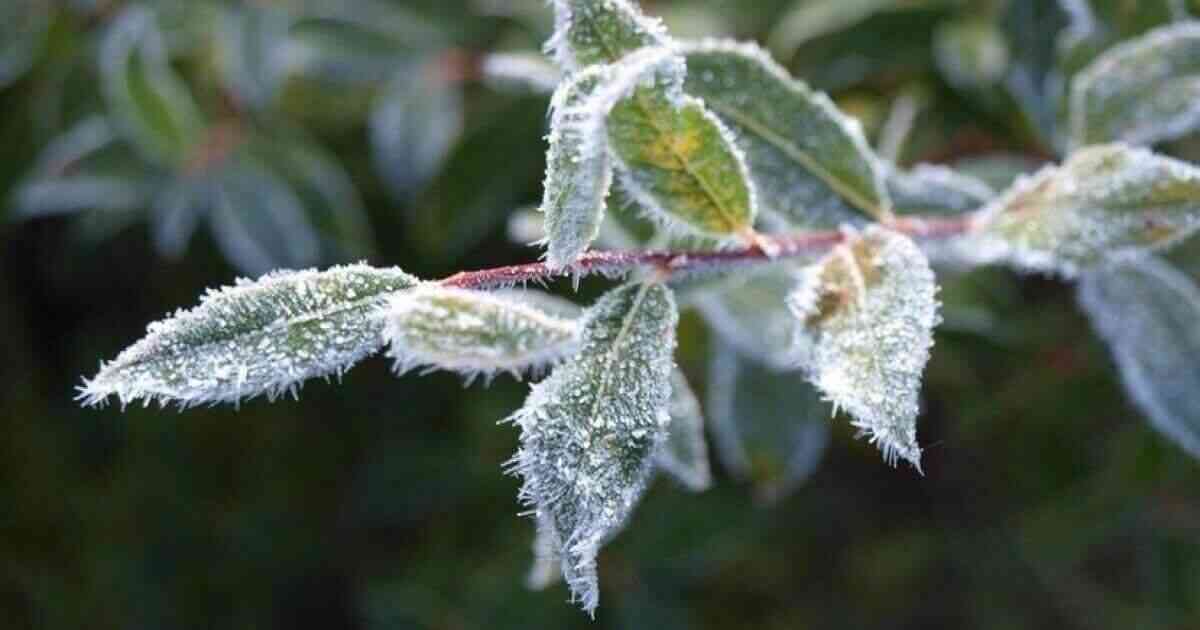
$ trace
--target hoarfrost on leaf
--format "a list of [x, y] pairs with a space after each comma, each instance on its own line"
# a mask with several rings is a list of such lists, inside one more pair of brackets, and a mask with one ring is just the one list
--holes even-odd
[[565, 71], [574, 71], [591, 65], [616, 62], [626, 55], [641, 48], [668, 46], [671, 42], [660, 20], [646, 17], [631, 0], [553, 0], [555, 19], [555, 31], [546, 48]]
[[896, 213], [902, 215], [960, 215], [980, 209], [996, 196], [996, 192], [986, 183], [976, 178], [944, 166], [931, 164], [919, 164], [910, 169], [905, 170], [886, 164], [887, 184]]
[[102, 366], [98, 374], [81, 387], [80, 399], [87, 405], [100, 405], [110, 396], [116, 396], [122, 405], [138, 400], [176, 403], [182, 407], [237, 401], [264, 394], [271, 398], [296, 389], [306, 379], [340, 374], [361, 359], [377, 351], [382, 346], [382, 309], [388, 295], [414, 287], [418, 280], [398, 269], [376, 269], [361, 264], [319, 270], [273, 272], [256, 280], [239, 280], [236, 285], [209, 291], [195, 309], [178, 311], [168, 319], [151, 324], [145, 337]]
[[1010, 189], [982, 210], [976, 221], [976, 235], [963, 243], [980, 262], [1005, 261], [1027, 270], [1055, 272], [1071, 278], [1083, 270], [1106, 262], [1171, 247], [1194, 233], [1200, 222], [1200, 170], [1193, 165], [1121, 143], [1084, 148], [1071, 156], [1063, 165], [1047, 167], [1030, 177], [1019, 179]]
[[1075, 77], [1071, 86], [1069, 117], [1071, 139], [1074, 146], [1117, 141], [1139, 144], [1150, 144], [1183, 136], [1200, 127], [1200, 23], [1188, 21], [1151, 31], [1140, 37], [1109, 49]]
[[907, 237], [875, 225], [858, 234], [849, 231], [845, 242], [835, 247], [825, 259], [805, 270], [795, 290], [788, 297], [788, 305], [799, 321], [795, 346], [800, 365], [807, 370], [811, 381], [836, 408], [848, 411], [854, 425], [879, 447], [889, 465], [902, 458], [920, 470], [920, 449], [915, 436], [921, 378], [933, 343], [933, 330], [939, 320], [936, 280], [922, 251]]
[[506, 372], [516, 375], [527, 369], [537, 369], [558, 361], [576, 349], [578, 328], [573, 321], [546, 312], [511, 295], [503, 295], [441, 286], [436, 284], [424, 284], [391, 297], [386, 312], [385, 341], [389, 345], [388, 356], [395, 361], [395, 371], [401, 373], [420, 367], [437, 368], [460, 372], [470, 377]]
[[1082, 276], [1079, 287], [1079, 300], [1097, 332], [1108, 344], [1128, 395], [1155, 428], [1194, 457], [1200, 458], [1200, 366], [1195, 358], [1200, 354], [1200, 290], [1191, 278], [1156, 257], [1146, 257], [1122, 265], [1090, 272]]
[[513, 470], [524, 478], [520, 498], [540, 519], [548, 518], [562, 546], [562, 570], [574, 598], [590, 613], [598, 603], [596, 557], [600, 547], [620, 531], [642, 494], [653, 470], [654, 456], [666, 438], [677, 311], [671, 291], [661, 284], [629, 284], [610, 291], [593, 305], [582, 318], [582, 348], [576, 356], [556, 367], [548, 378], [534, 386], [523, 408], [510, 418], [521, 428], [520, 448], [513, 461]]
[[867, 216], [886, 217], [891, 205], [880, 164], [868, 144], [858, 122], [840, 112], [826, 95], [793, 78], [757, 46], [721, 40], [711, 40], [681, 45], [680, 50], [686, 56], [688, 71], [685, 90], [701, 99], [732, 131], [736, 145], [744, 152], [762, 211], [782, 216], [797, 227], [832, 227]]

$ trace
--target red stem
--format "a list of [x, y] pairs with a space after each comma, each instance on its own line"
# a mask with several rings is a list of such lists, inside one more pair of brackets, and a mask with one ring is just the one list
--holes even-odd
[[[657, 269], [664, 277], [714, 268], [724, 268], [828, 251], [844, 240], [847, 234], [836, 229], [783, 235], [761, 235], [759, 244], [731, 249], [712, 251], [633, 251], [623, 250], [586, 252], [577, 261], [563, 269], [552, 269], [541, 262], [461, 272], [440, 281], [443, 286], [473, 289], [488, 289], [532, 281], [544, 281], [563, 276], [618, 275], [637, 269]], [[960, 235], [971, 229], [972, 217], [967, 215], [958, 217], [900, 217], [888, 222], [890, 228], [922, 240], [940, 240]], [[774, 250], [768, 256], [767, 249]]]

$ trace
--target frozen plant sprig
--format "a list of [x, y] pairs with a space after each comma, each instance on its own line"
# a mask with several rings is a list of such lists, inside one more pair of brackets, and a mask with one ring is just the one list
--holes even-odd
[[[1083, 74], [1069, 119], [1087, 121], [1086, 146], [1001, 192], [947, 167], [898, 168], [873, 153], [859, 124], [752, 45], [715, 40], [692, 44], [676, 42], [630, 0], [555, 0], [556, 32], [549, 48], [564, 72], [553, 101], [544, 196], [546, 261], [459, 273], [439, 281], [422, 281], [399, 270], [353, 265], [321, 271], [279, 271], [204, 295], [199, 305], [150, 326], [147, 335], [83, 382], [80, 399], [86, 404], [145, 402], [191, 406], [294, 393], [308, 378], [338, 376], [358, 361], [385, 348], [397, 371], [444, 369], [471, 376], [549, 372], [511, 419], [522, 435], [511, 469], [524, 479], [520, 496], [537, 520], [537, 562], [529, 584], [541, 588], [563, 575], [576, 601], [593, 614], [599, 602], [598, 553], [622, 529], [656, 471], [668, 473], [691, 491], [711, 485], [704, 412], [713, 418], [719, 456], [734, 476], [754, 481], [764, 500], [778, 501], [812, 471], [828, 441], [827, 408], [843, 411], [893, 465], [902, 458], [921, 470], [918, 430], [921, 382], [938, 320], [937, 280], [926, 256], [970, 267], [991, 263], [1083, 279], [1080, 302], [1112, 349], [1127, 388], [1155, 426], [1194, 453], [1199, 416], [1185, 366], [1198, 293], [1191, 279], [1151, 256], [1192, 236], [1200, 222], [1200, 168], [1115, 141], [1174, 137], [1195, 127], [1192, 107], [1175, 98], [1193, 88], [1166, 92], [1177, 100], [1163, 103], [1146, 89], [1110, 96]], [[698, 306], [712, 326], [718, 351], [708, 381], [709, 409], [702, 408], [673, 356], [680, 305]], [[604, 229], [614, 174], [636, 206], [665, 234], [623, 239], [620, 250], [590, 250]], [[516, 285], [590, 276], [626, 280], [586, 309], [537, 292], [507, 291]], [[163, 61], [153, 36], [138, 38], [140, 18], [127, 18], [113, 36], [114, 60]], [[715, 247], [653, 249], [637, 243], [663, 243], [680, 230], [715, 240]], [[1175, 111], [1167, 133], [1142, 132], [1146, 111]], [[1097, 64], [1142, 63], [1142, 48], [1134, 44]], [[1194, 33], [1181, 37], [1146, 44], [1190, 48]], [[1153, 82], [1192, 72], [1185, 63], [1154, 75]], [[168, 161], [179, 146], [150, 146], [148, 151]]]

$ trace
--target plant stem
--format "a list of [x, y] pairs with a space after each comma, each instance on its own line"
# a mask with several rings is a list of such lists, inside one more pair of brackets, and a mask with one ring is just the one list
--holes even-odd
[[[683, 251], [641, 251], [619, 250], [586, 252], [575, 262], [562, 269], [552, 269], [542, 262], [524, 264], [457, 273], [440, 281], [443, 286], [472, 289], [492, 289], [531, 281], [542, 282], [565, 276], [581, 277], [595, 275], [616, 276], [640, 269], [656, 270], [665, 278], [693, 273], [721, 270], [828, 251], [846, 239], [847, 233], [840, 230], [828, 230], [779, 235], [762, 234], [758, 244], [723, 250]], [[972, 227], [972, 214], [958, 217], [898, 217], [886, 223], [890, 228], [920, 240], [941, 240], [964, 234]]]

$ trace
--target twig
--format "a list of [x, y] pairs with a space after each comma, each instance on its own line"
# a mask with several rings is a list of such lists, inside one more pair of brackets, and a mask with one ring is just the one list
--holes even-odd
[[[561, 269], [553, 269], [541, 262], [461, 272], [440, 281], [443, 286], [474, 289], [488, 289], [529, 282], [542, 282], [561, 277], [579, 277], [595, 275], [615, 276], [639, 269], [654, 269], [665, 277], [743, 266], [828, 251], [845, 239], [847, 235], [838, 229], [782, 235], [762, 235], [758, 244], [725, 250], [691, 251], [638, 251], [620, 250], [587, 252], [571, 265]], [[972, 225], [971, 214], [959, 217], [900, 217], [889, 222], [890, 228], [922, 240], [936, 240], [950, 238], [967, 232]]]

